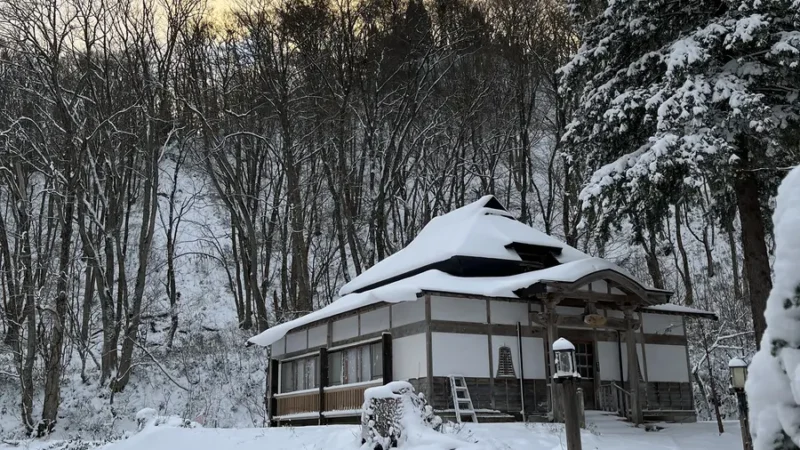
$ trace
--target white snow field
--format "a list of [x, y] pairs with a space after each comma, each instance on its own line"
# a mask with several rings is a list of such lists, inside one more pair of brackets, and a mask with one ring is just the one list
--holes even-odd
[[[104, 450], [361, 450], [359, 426], [339, 426], [233, 429], [150, 427], [127, 439], [96, 448]], [[582, 432], [583, 450], [738, 450], [742, 448], [738, 422], [725, 422], [725, 434], [719, 435], [716, 423], [705, 422], [688, 424], [662, 424], [663, 430], [647, 432], [642, 428], [636, 428], [609, 415], [589, 413], [587, 417], [588, 429]], [[446, 434], [418, 431], [398, 450], [566, 450], [562, 425], [534, 424], [509, 423], [505, 424], [467, 424], [456, 430], [448, 428]], [[62, 448], [51, 442], [18, 442], [11, 446], [0, 443], [0, 450], [22, 449], [37, 450]]]

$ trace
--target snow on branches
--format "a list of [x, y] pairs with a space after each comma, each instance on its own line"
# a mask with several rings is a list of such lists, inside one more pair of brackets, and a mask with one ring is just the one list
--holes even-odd
[[[722, 0], [714, 2], [632, 1], [609, 1], [607, 8], [595, 18], [574, 17], [581, 23], [582, 45], [572, 61], [560, 69], [562, 94], [574, 96], [579, 102], [564, 138], [570, 158], [584, 161], [592, 178], [580, 195], [586, 206], [602, 197], [600, 216], [617, 211], [620, 206], [636, 210], [656, 196], [667, 198], [659, 207], [664, 208], [678, 196], [698, 191], [706, 185], [726, 190], [726, 179], [737, 169], [742, 151], [755, 152], [748, 160], [784, 165], [775, 135], [797, 124], [800, 117], [800, 69], [800, 15], [796, 0]], [[739, 147], [743, 134], [758, 145], [746, 150]]]
[[797, 449], [800, 444], [800, 235], [797, 231], [800, 227], [800, 168], [795, 168], [785, 179], [779, 189], [774, 218], [776, 247], [774, 269], [774, 284], [768, 300], [766, 312], [767, 328], [762, 340], [760, 350], [754, 357], [750, 367], [750, 373], [746, 388], [750, 409], [750, 420], [755, 450], [784, 450]]

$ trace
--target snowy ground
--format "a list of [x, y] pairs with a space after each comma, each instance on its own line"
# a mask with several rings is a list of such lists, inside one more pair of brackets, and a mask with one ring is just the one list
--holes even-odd
[[[318, 427], [255, 429], [170, 428], [159, 427], [146, 430], [126, 440], [106, 445], [102, 450], [346, 450], [360, 449], [359, 428], [355, 426]], [[663, 430], [656, 432], [646, 432], [642, 429], [633, 427], [610, 416], [592, 414], [587, 419], [590, 428], [582, 433], [583, 450], [737, 450], [741, 448], [740, 430], [737, 422], [725, 422], [725, 434], [719, 435], [715, 423], [677, 424], [665, 424]], [[560, 450], [566, 448], [562, 427], [550, 424], [488, 424], [466, 425], [458, 431], [451, 430], [451, 442], [458, 440], [464, 443], [458, 450]], [[443, 441], [430, 436], [416, 436], [401, 450], [451, 450]], [[12, 446], [0, 444], [0, 450], [20, 449], [39, 450], [61, 447], [51, 442], [25, 443]]]

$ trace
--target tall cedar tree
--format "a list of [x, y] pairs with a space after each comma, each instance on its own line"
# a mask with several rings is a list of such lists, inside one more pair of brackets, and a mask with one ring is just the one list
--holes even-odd
[[562, 92], [573, 95], [579, 102], [564, 138], [570, 158], [587, 165], [592, 177], [580, 196], [600, 216], [601, 232], [607, 232], [611, 224], [619, 226], [619, 212], [623, 212], [635, 227], [634, 237], [658, 230], [672, 205], [697, 202], [704, 191], [711, 193], [718, 219], [728, 223], [733, 219], [721, 213], [734, 202], [739, 210], [747, 280], [757, 342], [763, 334], [765, 323], [763, 315], [771, 285], [766, 239], [767, 220], [763, 205], [781, 176], [780, 168], [797, 161], [782, 145], [798, 133], [800, 73], [800, 0], [716, 0], [712, 1], [666, 0], [609, 1], [604, 10], [596, 3], [582, 1], [569, 5], [581, 31], [581, 47], [570, 63], [561, 68]]

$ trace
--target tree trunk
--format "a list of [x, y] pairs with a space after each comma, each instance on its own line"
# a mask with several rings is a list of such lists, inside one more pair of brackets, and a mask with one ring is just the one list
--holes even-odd
[[2, 267], [7, 287], [9, 301], [6, 307], [6, 314], [8, 325], [4, 339], [4, 343], [15, 349], [20, 336], [21, 324], [23, 320], [23, 300], [17, 291], [7, 231], [3, 215], [0, 210], [0, 267]]
[[743, 301], [743, 291], [740, 278], [740, 273], [736, 240], [735, 238], [733, 225], [731, 223], [726, 233], [727, 234], [731, 257], [731, 264], [732, 280], [735, 299], [738, 301]]
[[[27, 209], [29, 204], [27, 199], [18, 198], [16, 210], [21, 243], [19, 257], [19, 269], [22, 273], [22, 287], [21, 291], [25, 301], [23, 312], [25, 325], [26, 343], [25, 349], [23, 352], [22, 339], [17, 339], [17, 345], [15, 351], [15, 357], [20, 377], [21, 397], [22, 397], [21, 408], [22, 421], [29, 433], [35, 429], [35, 421], [33, 415], [33, 401], [34, 393], [33, 370], [36, 357], [37, 335], [36, 308], [34, 290], [34, 281], [30, 233], [30, 217]], [[23, 195], [28, 191], [21, 185], [18, 194]], [[18, 166], [18, 177], [22, 177]], [[22, 178], [17, 182], [23, 184]]]
[[680, 204], [675, 204], [675, 211], [676, 237], [677, 246], [681, 255], [682, 267], [681, 273], [686, 293], [684, 303], [686, 305], [692, 305], [694, 302], [692, 276], [690, 270], [687, 253], [683, 243], [682, 234]]
[[133, 298], [128, 312], [119, 365], [117, 375], [111, 385], [112, 392], [121, 392], [129, 382], [133, 365], [133, 352], [136, 342], [138, 329], [141, 318], [141, 312], [145, 286], [149, 256], [152, 245], [156, 219], [158, 182], [158, 167], [160, 151], [160, 147], [151, 150], [147, 157], [144, 181], [144, 195], [143, 213], [138, 252], [138, 268]]
[[664, 289], [664, 283], [663, 274], [660, 267], [660, 263], [658, 259], [658, 246], [655, 232], [652, 227], [648, 226], [647, 233], [648, 231], [648, 244], [644, 246], [646, 263], [653, 285], [656, 289]]
[[38, 430], [40, 435], [47, 434], [52, 431], [56, 423], [58, 410], [60, 402], [60, 387], [62, 364], [62, 357], [68, 301], [67, 292], [69, 281], [69, 270], [71, 263], [71, 249], [73, 228], [74, 196], [72, 189], [72, 175], [69, 175], [66, 197], [63, 207], [60, 241], [59, 266], [59, 272], [56, 289], [57, 295], [55, 305], [56, 316], [53, 325], [49, 356], [46, 362], [45, 373], [45, 393], [42, 416], [42, 422]]
[[749, 301], [752, 314], [756, 345], [760, 347], [761, 339], [766, 328], [766, 320], [764, 314], [768, 297], [772, 287], [770, 267], [765, 235], [765, 227], [760, 204], [760, 184], [754, 172], [750, 171], [749, 146], [752, 142], [746, 136], [739, 139], [740, 145], [739, 156], [742, 169], [736, 176], [734, 186], [741, 223], [742, 241], [747, 283], [749, 290]]
[[84, 287], [84, 296], [82, 308], [81, 326], [80, 330], [81, 378], [85, 384], [87, 380], [85, 373], [86, 359], [88, 352], [90, 352], [89, 341], [89, 331], [91, 320], [91, 312], [94, 294], [94, 271], [91, 265], [87, 265], [86, 269]]

